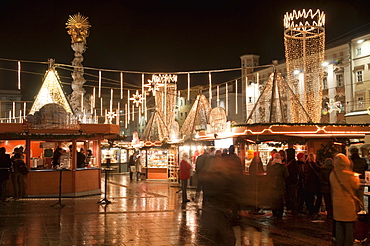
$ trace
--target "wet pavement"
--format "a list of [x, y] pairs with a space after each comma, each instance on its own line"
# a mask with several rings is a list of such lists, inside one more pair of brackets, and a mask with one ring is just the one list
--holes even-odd
[[[47, 199], [27, 198], [7, 202], [5, 206], [0, 206], [0, 245], [122, 245], [217, 245], [217, 243], [211, 240], [204, 231], [200, 222], [202, 211], [194, 201], [182, 205], [178, 184], [164, 181], [129, 181], [128, 175], [120, 174], [114, 174], [109, 176], [107, 199], [112, 202], [107, 205], [98, 203], [105, 195], [77, 198], [64, 198], [60, 201], [65, 205], [62, 209], [56, 198]], [[251, 215], [245, 211], [242, 217], [242, 227], [235, 231], [241, 245], [331, 245], [331, 220], [326, 220], [324, 214], [320, 220], [312, 221], [305, 217], [296, 218], [284, 216], [282, 221], [271, 220], [271, 211], [265, 210], [263, 215]], [[190, 189], [187, 195], [194, 196], [196, 190]], [[104, 174], [101, 185], [104, 192]]]

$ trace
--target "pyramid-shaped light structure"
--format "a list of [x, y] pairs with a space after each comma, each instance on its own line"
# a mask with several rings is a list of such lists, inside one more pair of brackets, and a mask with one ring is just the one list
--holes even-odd
[[169, 137], [169, 132], [167, 127], [164, 121], [164, 117], [162, 113], [158, 110], [155, 110], [150, 119], [141, 137], [142, 142], [143, 141], [161, 141], [164, 139]]
[[60, 105], [64, 108], [67, 113], [73, 114], [72, 109], [66, 97], [61, 85], [60, 79], [57, 73], [54, 68], [49, 68], [46, 72], [44, 77], [42, 86], [34, 102], [30, 111], [31, 115], [40, 110], [44, 105], [49, 104], [56, 104]]
[[311, 118], [302, 105], [298, 96], [296, 95], [280, 73], [277, 73], [275, 69], [266, 82], [264, 88], [261, 93], [248, 118], [247, 119], [247, 123], [251, 124], [260, 123], [299, 123], [312, 122]]
[[186, 136], [191, 137], [191, 134], [195, 133], [196, 130], [206, 130], [208, 122], [211, 109], [211, 107], [207, 98], [202, 94], [201, 94], [197, 96], [197, 97], [182, 126], [180, 132], [182, 136]]

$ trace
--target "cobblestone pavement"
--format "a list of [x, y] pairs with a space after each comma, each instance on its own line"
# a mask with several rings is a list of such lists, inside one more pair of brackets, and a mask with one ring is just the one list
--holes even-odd
[[[0, 206], [0, 245], [156, 245], [218, 245], [203, 234], [199, 219], [202, 212], [196, 203], [192, 202], [182, 205], [178, 184], [156, 181], [129, 181], [128, 175], [114, 174], [109, 177], [107, 199], [113, 203], [106, 205], [97, 203], [105, 196], [91, 196], [79, 198], [63, 198], [62, 202], [65, 206], [61, 208], [56, 198], [44, 199], [27, 198], [14, 201], [10, 199], [5, 206]], [[240, 231], [236, 230], [236, 234], [242, 245], [331, 245], [331, 221], [326, 220], [324, 214], [321, 220], [312, 221], [304, 217], [300, 218], [284, 217], [282, 221], [275, 221], [270, 219], [271, 211], [266, 210], [264, 215], [250, 215], [246, 212], [243, 217], [243, 225]], [[189, 195], [194, 196], [194, 189], [189, 189]], [[104, 175], [102, 181], [102, 191], [104, 191]]]

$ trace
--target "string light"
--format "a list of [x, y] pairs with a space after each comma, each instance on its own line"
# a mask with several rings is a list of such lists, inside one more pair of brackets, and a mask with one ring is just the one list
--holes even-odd
[[65, 109], [67, 113], [71, 113], [72, 115], [72, 110], [70, 105], [64, 94], [60, 81], [59, 77], [56, 71], [52, 68], [46, 72], [44, 81], [40, 90], [33, 104], [29, 113], [33, 115], [37, 111], [38, 111], [45, 105], [51, 103], [59, 104]]
[[123, 80], [124, 82], [123, 77], [124, 76], [122, 72], [120, 74], [120, 99], [123, 99], [123, 82], [124, 84]]
[[18, 84], [17, 87], [19, 91], [21, 88], [21, 64], [19, 60], [18, 62]]
[[219, 107], [220, 100], [219, 97], [219, 85], [217, 85], [216, 89], [217, 87], [217, 101], [216, 99], [217, 103], [217, 107]]
[[[322, 108], [317, 105], [322, 105], [322, 90], [323, 68], [321, 65], [324, 61], [325, 41], [325, 31], [324, 27], [325, 21], [325, 14], [319, 10], [315, 12], [308, 10], [297, 11], [293, 10], [293, 12], [284, 14], [284, 37], [287, 75], [288, 81], [296, 95], [301, 95], [304, 91], [303, 98], [303, 107], [309, 114], [312, 121], [318, 123], [321, 119], [321, 114]], [[305, 118], [296, 110], [299, 110], [293, 102], [290, 104], [292, 122], [304, 122]], [[293, 73], [297, 70], [302, 72], [298, 76]], [[304, 18], [304, 22], [300, 21]]]
[[236, 87], [235, 91], [235, 95], [236, 93], [235, 98], [235, 103], [236, 107], [235, 108], [235, 113], [238, 114], [238, 82], [239, 81], [235, 80], [235, 89]]
[[228, 84], [227, 82], [225, 87], [226, 93], [226, 109], [225, 112], [226, 110], [226, 115], [228, 115]]
[[190, 73], [188, 73], [187, 76], [188, 89], [187, 92], [187, 99], [189, 102], [190, 98]]
[[207, 74], [209, 75], [209, 102], [212, 106], [211, 102], [212, 104], [212, 82], [211, 73]]
[[98, 85], [98, 97], [101, 98], [101, 82], [102, 84], [101, 77], [101, 70], [99, 70], [99, 74]]

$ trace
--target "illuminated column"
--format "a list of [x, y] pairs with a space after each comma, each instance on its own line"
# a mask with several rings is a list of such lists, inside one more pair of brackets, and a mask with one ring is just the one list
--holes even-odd
[[321, 119], [322, 89], [323, 69], [321, 65], [324, 59], [325, 41], [325, 31], [324, 27], [325, 21], [325, 14], [319, 10], [314, 11], [310, 10], [305, 10], [299, 11], [293, 10], [293, 13], [286, 13], [284, 17], [284, 25], [285, 29], [284, 34], [285, 52], [287, 71], [287, 75], [288, 81], [295, 94], [299, 97], [300, 91], [300, 80], [296, 75], [302, 73], [303, 89], [303, 100], [301, 103], [309, 115], [311, 119], [309, 119], [301, 112], [299, 107], [291, 100], [291, 118], [292, 122], [306, 122], [311, 120], [317, 124]]

